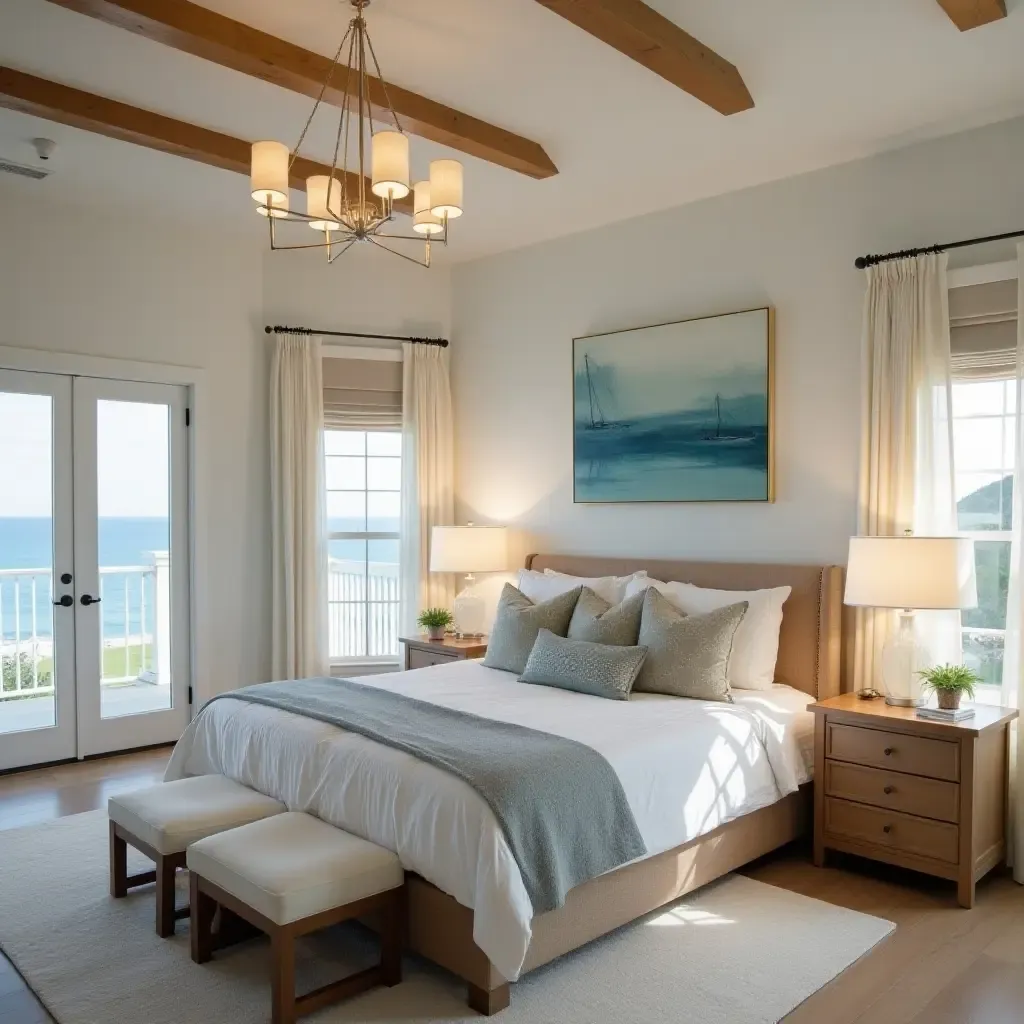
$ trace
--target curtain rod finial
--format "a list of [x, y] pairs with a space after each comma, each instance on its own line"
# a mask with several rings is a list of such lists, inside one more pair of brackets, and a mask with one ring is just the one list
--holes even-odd
[[855, 260], [855, 267], [860, 270], [866, 269], [869, 265], [868, 258], [864, 257], [857, 257]]
[[273, 329], [271, 326], [267, 325], [266, 327], [265, 325], [265, 334], [269, 334], [273, 333]]

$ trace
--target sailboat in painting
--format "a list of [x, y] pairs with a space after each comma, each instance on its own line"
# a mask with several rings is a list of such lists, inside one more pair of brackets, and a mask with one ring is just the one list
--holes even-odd
[[702, 438], [703, 441], [725, 444], [750, 444], [754, 439], [754, 433], [722, 432], [722, 425], [721, 402], [720, 394], [715, 394], [716, 426], [713, 432], [709, 430], [705, 431]]
[[589, 422], [585, 423], [585, 429], [592, 430], [604, 430], [614, 427], [629, 427], [628, 423], [608, 420], [601, 405], [596, 385], [591, 372], [591, 364], [589, 355], [584, 355], [584, 362], [588, 393], [589, 407]]

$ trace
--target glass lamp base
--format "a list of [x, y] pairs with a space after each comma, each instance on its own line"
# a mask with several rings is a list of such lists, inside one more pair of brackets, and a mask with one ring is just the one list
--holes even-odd
[[471, 592], [472, 581], [456, 598], [453, 604], [453, 611], [455, 622], [455, 634], [457, 638], [478, 638], [483, 636], [482, 630], [486, 609], [485, 602]]
[[917, 640], [914, 629], [912, 612], [902, 612], [899, 628], [885, 643], [881, 657], [881, 674], [886, 704], [900, 707], [917, 707], [926, 703], [922, 693], [919, 672], [930, 664], [928, 651]]

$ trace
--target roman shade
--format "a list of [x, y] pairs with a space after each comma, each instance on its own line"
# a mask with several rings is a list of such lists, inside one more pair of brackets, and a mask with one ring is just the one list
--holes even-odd
[[1017, 321], [1017, 281], [1010, 280], [992, 282], [949, 289], [951, 360], [951, 376], [958, 380], [1006, 379], [1016, 377]]
[[329, 429], [400, 429], [402, 422], [402, 379], [403, 365], [400, 360], [338, 357], [331, 356], [323, 358], [323, 387], [324, 425]]

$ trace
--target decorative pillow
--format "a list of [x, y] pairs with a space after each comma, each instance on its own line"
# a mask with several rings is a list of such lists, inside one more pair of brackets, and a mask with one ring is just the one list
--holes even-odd
[[512, 585], [506, 583], [500, 596], [484, 662], [485, 666], [522, 674], [540, 629], [546, 629], [564, 638], [582, 588], [578, 587], [537, 605]]
[[541, 629], [520, 679], [521, 682], [554, 687], [614, 700], [627, 700], [647, 653], [646, 648], [639, 646], [612, 646], [561, 637], [546, 629]]
[[649, 651], [635, 684], [636, 692], [651, 692], [704, 700], [732, 702], [729, 690], [728, 665], [735, 635], [747, 609], [745, 601], [701, 615], [688, 616], [678, 611], [658, 589], [651, 587], [646, 591], [639, 636], [640, 645]]
[[616, 646], [633, 646], [637, 645], [644, 598], [642, 592], [618, 604], [612, 605], [585, 586], [574, 610], [566, 635], [569, 639]]
[[545, 601], [581, 586], [586, 586], [611, 604], [618, 604], [623, 600], [627, 585], [638, 576], [647, 576], [643, 573], [619, 577], [612, 576], [595, 578], [586, 578], [557, 573], [551, 570], [542, 572], [524, 569], [519, 571], [518, 586], [521, 591], [534, 602]]
[[792, 588], [788, 586], [754, 591], [732, 591], [701, 588], [691, 584], [675, 582], [669, 583], [648, 578], [632, 582], [627, 588], [627, 597], [649, 587], [656, 587], [673, 606], [689, 615], [705, 613], [745, 601], [749, 607], [736, 633], [729, 668], [729, 684], [735, 688], [765, 690], [770, 689], [774, 681], [784, 603], [790, 595]]

